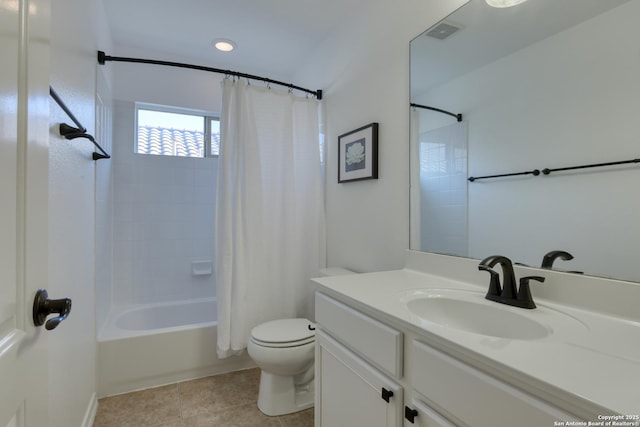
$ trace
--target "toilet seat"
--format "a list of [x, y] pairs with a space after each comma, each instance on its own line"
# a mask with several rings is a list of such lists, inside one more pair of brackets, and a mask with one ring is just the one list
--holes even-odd
[[315, 325], [307, 319], [301, 318], [285, 319], [276, 320], [264, 323], [252, 329], [251, 334], [251, 340], [258, 345], [266, 347], [283, 348], [301, 346], [315, 341]]

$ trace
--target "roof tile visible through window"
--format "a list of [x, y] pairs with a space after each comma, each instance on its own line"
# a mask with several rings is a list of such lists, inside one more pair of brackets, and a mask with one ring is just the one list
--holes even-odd
[[[137, 152], [141, 154], [163, 155], [189, 157], [204, 157], [204, 136], [203, 132], [159, 127], [145, 126], [139, 126], [138, 131], [138, 143]], [[212, 144], [216, 155], [219, 145], [219, 134], [214, 132]]]

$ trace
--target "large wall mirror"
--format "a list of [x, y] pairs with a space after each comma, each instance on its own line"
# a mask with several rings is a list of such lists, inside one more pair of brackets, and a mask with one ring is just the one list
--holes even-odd
[[462, 114], [462, 121], [441, 112], [413, 106], [411, 113], [411, 249], [482, 259], [493, 254], [506, 255], [516, 262], [540, 268], [544, 254], [559, 249], [573, 255], [573, 260], [555, 260], [554, 269], [640, 282], [640, 163], [509, 176], [471, 181], [467, 178], [633, 160], [640, 157], [640, 0], [529, 0], [511, 8], [493, 8], [483, 0], [471, 0], [455, 12], [411, 41], [411, 103]]

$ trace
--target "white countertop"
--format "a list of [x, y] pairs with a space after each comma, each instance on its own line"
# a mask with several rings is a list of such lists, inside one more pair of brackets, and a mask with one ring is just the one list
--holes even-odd
[[[640, 415], [640, 322], [628, 320], [534, 298], [540, 313], [546, 310], [556, 310], [576, 320], [571, 329], [536, 340], [521, 340], [492, 337], [463, 331], [420, 319], [408, 310], [402, 298], [408, 291], [422, 289], [458, 289], [486, 292], [489, 276], [481, 286], [408, 269], [393, 271], [314, 279], [320, 286], [318, 290], [343, 300], [392, 322], [396, 322], [418, 333], [424, 333], [426, 341], [454, 355], [528, 391], [534, 390], [554, 399], [561, 406], [568, 404], [597, 420], [597, 415]], [[513, 310], [526, 311], [525, 315], [535, 317], [538, 309], [530, 310], [508, 307]]]

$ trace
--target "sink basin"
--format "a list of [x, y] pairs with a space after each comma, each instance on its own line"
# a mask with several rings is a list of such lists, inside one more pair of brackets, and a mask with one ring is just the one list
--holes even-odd
[[486, 300], [483, 293], [470, 291], [445, 289], [447, 290], [414, 290], [403, 295], [402, 300], [414, 321], [421, 323], [433, 323], [449, 328], [487, 336], [511, 339], [528, 340], [542, 339], [558, 332], [575, 333], [578, 326], [583, 326], [580, 322], [559, 312], [539, 305], [536, 309], [531, 310], [514, 307]]

